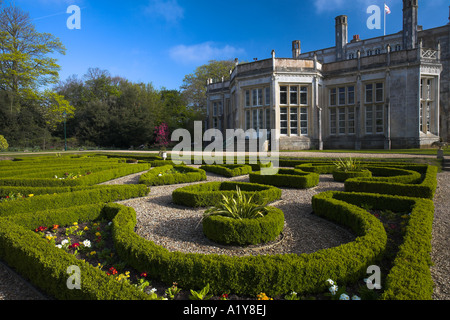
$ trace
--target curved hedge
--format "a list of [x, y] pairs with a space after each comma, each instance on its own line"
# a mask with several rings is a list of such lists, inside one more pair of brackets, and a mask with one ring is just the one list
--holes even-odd
[[[420, 172], [407, 170], [401, 170], [406, 174], [402, 176], [396, 176], [384, 178], [372, 177], [374, 178], [360, 178], [348, 179], [345, 183], [345, 192], [356, 192], [373, 193], [395, 195], [420, 198], [433, 199], [437, 186], [437, 174], [438, 168], [434, 166], [425, 166], [425, 171], [422, 175]], [[393, 169], [381, 168], [374, 168], [369, 168], [373, 173], [382, 171], [385, 173]]]
[[136, 224], [136, 215], [134, 209], [112, 204], [109, 209], [118, 213], [113, 220], [113, 235], [117, 252], [122, 259], [138, 270], [145, 270], [166, 283], [177, 281], [182, 287], [197, 290], [208, 284], [213, 292], [229, 291], [241, 295], [255, 295], [261, 292], [274, 296], [287, 293], [293, 290], [299, 293], [318, 293], [326, 290], [326, 280], [332, 278], [343, 284], [360, 280], [366, 273], [367, 267], [375, 263], [382, 255], [385, 249], [387, 236], [382, 224], [376, 218], [359, 208], [337, 200], [322, 197], [315, 201], [316, 212], [325, 217], [340, 221], [351, 228], [359, 237], [354, 241], [335, 248], [326, 249], [310, 254], [294, 255], [296, 254], [237, 257], [221, 255], [186, 254], [178, 252], [172, 252], [140, 237], [134, 231]]
[[252, 172], [252, 166], [248, 165], [232, 164], [225, 164], [221, 165], [204, 165], [199, 168], [225, 177], [234, 177], [239, 176], [246, 175]]
[[316, 187], [319, 183], [319, 174], [313, 173], [308, 173], [295, 169], [279, 169], [277, 174], [271, 175], [264, 175], [259, 172], [254, 172], [249, 175], [250, 181], [252, 183], [256, 183], [276, 186], [277, 187], [281, 187], [302, 189], [306, 189]]
[[272, 207], [266, 207], [267, 213], [262, 217], [255, 219], [242, 219], [242, 220], [216, 215], [209, 216], [203, 219], [203, 231], [206, 237], [212, 241], [226, 245], [238, 245], [242, 246], [249, 245], [256, 245], [273, 241], [280, 235], [284, 228], [284, 213], [279, 209]]
[[[206, 174], [204, 170], [183, 166], [179, 166], [165, 165], [167, 166], [157, 167], [142, 175], [139, 180], [139, 184], [144, 184], [148, 186], [154, 186], [167, 185], [187, 183], [192, 182], [203, 181], [207, 179]], [[173, 169], [177, 170], [177, 173], [166, 174], [169, 171]]]
[[269, 203], [280, 199], [281, 195], [281, 190], [275, 187], [251, 183], [235, 182], [209, 182], [185, 187], [174, 190], [172, 194], [172, 199], [174, 204], [190, 207], [207, 207], [216, 205], [223, 200], [223, 195], [227, 195], [231, 196], [236, 194], [237, 187], [239, 187], [243, 194], [252, 195], [254, 203], [261, 204]]
[[337, 182], [344, 182], [348, 179], [355, 178], [372, 178], [372, 173], [370, 170], [352, 171], [347, 171], [347, 172], [339, 170], [335, 170], [333, 173], [333, 179]]

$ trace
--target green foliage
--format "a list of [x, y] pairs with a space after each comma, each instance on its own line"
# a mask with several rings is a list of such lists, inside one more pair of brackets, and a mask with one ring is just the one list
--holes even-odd
[[347, 159], [340, 159], [334, 164], [336, 168], [336, 170], [342, 171], [346, 173], [350, 171], [353, 172], [359, 172], [361, 171], [365, 168], [362, 166], [360, 161], [351, 158]]
[[191, 291], [190, 289], [191, 294], [189, 297], [190, 300], [207, 300], [211, 299], [213, 295], [211, 294], [209, 294], [210, 288], [209, 284], [207, 284], [203, 289], [198, 292], [191, 289]]
[[191, 182], [202, 181], [206, 180], [206, 174], [203, 170], [184, 166], [180, 166], [164, 165], [166, 166], [157, 167], [142, 175], [139, 180], [139, 184], [144, 184], [148, 186], [152, 186], [167, 185], [178, 184]]
[[319, 175], [315, 173], [309, 173], [296, 169], [279, 169], [277, 174], [271, 175], [264, 175], [259, 172], [254, 172], [249, 175], [251, 183], [256, 183], [275, 186], [280, 187], [292, 188], [303, 189], [313, 188], [319, 184]]
[[225, 182], [210, 182], [201, 184], [189, 186], [177, 189], [172, 194], [173, 203], [190, 207], [210, 207], [219, 204], [223, 199], [223, 195], [229, 195], [236, 196], [236, 187], [239, 187], [244, 194], [253, 195], [253, 199], [255, 204], [269, 203], [280, 199], [281, 195], [281, 190], [275, 187], [271, 186], [249, 183]]
[[226, 217], [233, 219], [241, 220], [246, 219], [255, 219], [259, 218], [264, 217], [266, 212], [265, 208], [267, 204], [265, 203], [258, 205], [253, 202], [254, 195], [248, 196], [245, 193], [244, 195], [238, 186], [235, 195], [222, 195], [223, 200], [215, 206], [205, 211], [203, 218], [218, 215]]
[[252, 172], [252, 167], [248, 165], [230, 164], [223, 164], [221, 165], [204, 165], [200, 167], [202, 169], [209, 172], [215, 173], [221, 175], [225, 177], [234, 177], [239, 176], [246, 175]]
[[9, 146], [7, 141], [2, 134], [1, 136], [0, 134], [0, 151], [5, 151], [7, 150]]

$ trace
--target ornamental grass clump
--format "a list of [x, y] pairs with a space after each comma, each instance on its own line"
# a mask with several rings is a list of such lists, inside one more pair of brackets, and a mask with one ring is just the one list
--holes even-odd
[[253, 195], [247, 197], [240, 189], [238, 186], [236, 189], [236, 195], [226, 196], [228, 195], [223, 195], [223, 199], [220, 203], [213, 207], [207, 210], [204, 214], [204, 218], [217, 215], [239, 220], [250, 219], [255, 219], [260, 218], [265, 216], [266, 212], [265, 205], [267, 204], [257, 205], [253, 203]]
[[340, 159], [336, 162], [334, 164], [337, 170], [345, 172], [356, 172], [364, 170], [364, 168], [359, 161], [358, 161], [351, 158], [344, 160]]

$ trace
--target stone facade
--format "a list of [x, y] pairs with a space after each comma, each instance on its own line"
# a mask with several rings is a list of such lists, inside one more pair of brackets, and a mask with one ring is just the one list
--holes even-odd
[[[450, 24], [437, 28], [426, 30], [417, 25], [418, 0], [404, 0], [404, 17], [403, 30], [399, 33], [361, 41], [357, 35], [348, 43], [348, 20], [346, 16], [336, 17], [336, 47], [301, 53], [301, 43], [298, 39], [292, 42], [292, 58], [277, 58], [273, 50], [271, 58], [241, 65], [237, 60], [234, 70], [230, 71], [230, 78], [218, 82], [208, 81], [208, 115], [206, 122], [207, 128], [216, 128], [221, 130], [234, 129], [274, 130], [281, 150], [323, 149], [387, 149], [428, 147], [440, 138], [448, 140], [450, 133], [449, 110], [449, 88]], [[254, 133], [249, 139], [256, 138]]]

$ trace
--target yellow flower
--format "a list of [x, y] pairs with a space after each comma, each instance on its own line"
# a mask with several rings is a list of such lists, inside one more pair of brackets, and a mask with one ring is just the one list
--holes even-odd
[[102, 236], [101, 235], [100, 231], [99, 233], [98, 231], [95, 235], [98, 237]]
[[96, 254], [96, 251], [93, 251], [89, 254], [92, 256]]
[[29, 197], [34, 197], [34, 194], [29, 194]]
[[86, 226], [84, 229], [84, 231], [88, 231], [90, 229]]

